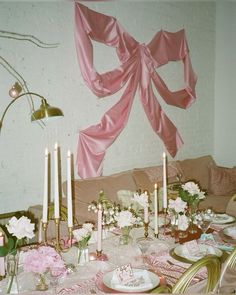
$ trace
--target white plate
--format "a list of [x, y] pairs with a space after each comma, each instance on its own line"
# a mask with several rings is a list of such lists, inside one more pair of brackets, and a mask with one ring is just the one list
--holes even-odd
[[213, 217], [213, 222], [211, 223], [218, 224], [225, 224], [230, 223], [235, 221], [235, 217], [231, 216], [227, 214], [216, 214], [214, 218]]
[[223, 231], [224, 234], [233, 239], [236, 240], [236, 225], [234, 226], [226, 227]]
[[188, 251], [187, 247], [183, 244], [184, 245], [178, 245], [178, 246], [174, 248], [174, 254], [175, 254], [179, 257], [186, 259], [189, 261], [194, 262], [200, 259], [209, 254], [213, 254], [219, 257], [221, 257], [223, 253], [221, 250], [211, 246], [210, 245], [200, 244], [199, 245], [200, 250], [198, 254], [197, 255], [193, 255]]
[[131, 293], [136, 292], [145, 292], [151, 290], [159, 285], [160, 281], [159, 277], [154, 273], [150, 271], [141, 269], [133, 269], [134, 277], [137, 278], [141, 276], [145, 278], [149, 277], [147, 278], [150, 280], [146, 283], [136, 287], [127, 286], [115, 283], [113, 283], [117, 280], [114, 280], [113, 275], [114, 271], [111, 271], [103, 275], [103, 282], [107, 287], [116, 291]]

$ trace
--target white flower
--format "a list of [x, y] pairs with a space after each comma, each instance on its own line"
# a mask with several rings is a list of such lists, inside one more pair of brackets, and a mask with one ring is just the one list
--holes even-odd
[[204, 199], [205, 197], [205, 192], [201, 191], [198, 185], [198, 184], [195, 183], [190, 181], [186, 183], [181, 186], [182, 188], [185, 192], [189, 193], [190, 196], [193, 196], [199, 200]]
[[18, 219], [16, 217], [12, 217], [9, 221], [9, 223], [10, 224], [6, 225], [8, 232], [14, 236], [18, 239], [27, 238], [31, 239], [32, 238], [36, 235], [34, 235], [35, 224], [31, 223], [31, 220], [24, 216], [23, 216]]
[[148, 202], [148, 195], [144, 193], [139, 195], [138, 193], [134, 193], [133, 197], [134, 198], [130, 199], [136, 202], [143, 207], [145, 207], [149, 205]]
[[187, 229], [189, 225], [187, 216], [183, 215], [179, 215], [178, 218], [178, 229], [183, 231], [187, 230]]
[[119, 213], [116, 217], [115, 215], [115, 218], [116, 222], [117, 220], [117, 225], [121, 228], [127, 226], [131, 226], [135, 223], [136, 219], [130, 211], [126, 210], [120, 212]]
[[89, 223], [84, 223], [82, 227], [82, 228], [74, 230], [73, 233], [74, 236], [78, 243], [79, 242], [80, 242], [84, 240], [84, 239], [88, 239], [89, 241], [89, 239], [91, 236], [91, 235], [93, 228], [93, 224]]
[[184, 212], [184, 210], [185, 210], [187, 206], [187, 202], [185, 202], [179, 197], [177, 197], [176, 200], [172, 200], [172, 199], [169, 200], [169, 204], [168, 206], [169, 208], [174, 210], [177, 213]]
[[184, 184], [183, 183], [182, 187], [185, 191], [189, 192], [189, 194], [193, 196], [193, 195], [197, 195], [201, 192], [200, 191], [198, 184], [197, 184], [193, 182], [188, 182]]
[[87, 231], [92, 232], [94, 225], [91, 223], [84, 223], [83, 226], [83, 228], [89, 230]]
[[79, 228], [81, 229], [74, 230], [73, 233], [74, 236], [77, 241], [77, 242], [81, 241], [89, 235], [89, 234], [88, 230], [87, 230], [83, 228]]
[[201, 191], [198, 193], [198, 197], [200, 200], [205, 198], [205, 192]]

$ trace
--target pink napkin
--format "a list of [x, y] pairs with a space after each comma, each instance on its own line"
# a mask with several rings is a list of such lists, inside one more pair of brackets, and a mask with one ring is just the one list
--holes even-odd
[[91, 279], [85, 280], [81, 282], [68, 287], [61, 288], [61, 290], [56, 293], [61, 295], [72, 294], [93, 294], [95, 291], [96, 293], [97, 294], [104, 294], [104, 292], [100, 291], [97, 287], [95, 282], [103, 276], [103, 272], [100, 271], [96, 276]]
[[228, 224], [211, 224], [210, 228], [214, 229], [213, 230], [218, 232], [225, 228], [226, 227], [230, 225]]
[[[150, 266], [155, 268], [156, 269], [164, 275], [168, 284], [172, 286], [177, 282], [180, 277], [187, 269], [191, 264], [181, 262], [176, 260], [170, 256], [168, 251], [167, 251], [156, 254], [153, 254], [147, 257], [147, 261], [150, 265]], [[207, 275], [206, 270], [202, 270], [194, 277], [190, 285], [192, 285], [202, 280], [207, 278]], [[171, 264], [166, 261], [171, 261], [174, 265]]]

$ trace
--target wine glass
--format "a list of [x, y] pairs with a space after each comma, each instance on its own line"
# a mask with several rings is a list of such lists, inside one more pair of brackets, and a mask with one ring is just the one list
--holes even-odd
[[215, 216], [214, 212], [210, 209], [207, 209], [207, 210], [197, 213], [195, 217], [195, 221], [197, 224], [200, 229], [201, 227], [201, 229], [203, 233], [201, 237], [202, 237], [204, 241], [206, 237], [206, 233], [210, 226], [213, 221], [214, 216]]
[[50, 284], [52, 287], [52, 294], [57, 294], [57, 289], [60, 279], [66, 276], [66, 268], [64, 267], [53, 267], [55, 268], [51, 268], [49, 274], [50, 280]]

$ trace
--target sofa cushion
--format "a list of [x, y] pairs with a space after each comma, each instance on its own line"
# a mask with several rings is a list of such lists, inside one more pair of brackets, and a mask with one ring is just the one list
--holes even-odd
[[[117, 195], [117, 191], [124, 189], [127, 190], [131, 190], [136, 191], [136, 185], [133, 179], [131, 170], [122, 172], [108, 176], [105, 176], [92, 178], [75, 180], [72, 182], [74, 191], [75, 199], [88, 203], [94, 200], [97, 200], [100, 191], [103, 190], [105, 194], [105, 196], [112, 200], [116, 200]], [[66, 196], [66, 181], [63, 184], [63, 191]]]
[[229, 201], [231, 198], [231, 196], [218, 196], [210, 194], [208, 195], [207, 195], [205, 199], [201, 200], [199, 204], [199, 208], [200, 210], [210, 208], [217, 213], [225, 213], [226, 211], [227, 205]]
[[214, 166], [215, 166], [215, 163], [213, 159], [210, 155], [209, 155], [201, 157], [192, 159], [187, 159], [182, 161], [178, 161], [182, 169], [183, 173], [182, 181], [186, 182], [187, 181], [192, 180], [198, 182], [202, 190], [208, 190], [209, 178], [209, 167]]
[[134, 169], [133, 172], [133, 178], [136, 184], [138, 190], [139, 189], [144, 190], [149, 190], [147, 191], [152, 192], [154, 189], [153, 183], [150, 180], [147, 174], [144, 170], [140, 169]]
[[225, 196], [229, 195], [232, 196], [235, 192], [236, 194], [236, 168], [228, 168], [216, 166], [211, 166], [209, 169], [209, 192], [215, 195], [221, 195]]
[[[154, 184], [157, 183], [159, 187], [162, 187], [163, 170], [163, 166], [161, 165], [159, 166], [155, 166], [142, 168], [138, 168], [134, 169], [133, 174], [134, 179], [137, 186], [139, 188], [143, 190], [147, 189], [148, 191], [152, 192], [154, 189]], [[168, 183], [171, 183], [176, 182], [178, 173], [179, 175], [183, 174], [181, 167], [178, 162], [173, 161], [168, 163], [167, 167]]]
[[[106, 197], [113, 201], [117, 201], [117, 192], [120, 190], [127, 190], [136, 191], [136, 185], [133, 179], [131, 170], [126, 171], [107, 176], [85, 179], [74, 180], [72, 183], [73, 189], [74, 200], [73, 201], [75, 209], [76, 215], [80, 222], [82, 216], [90, 220], [93, 216], [93, 214], [88, 212], [87, 207], [93, 200], [97, 200], [99, 196], [99, 191], [103, 190]], [[63, 191], [66, 196], [66, 190], [67, 184], [65, 181], [63, 184]], [[66, 204], [66, 198], [62, 199], [63, 204]]]
[[232, 197], [228, 203], [226, 209], [226, 213], [228, 214], [236, 217], [236, 194], [233, 196]]

